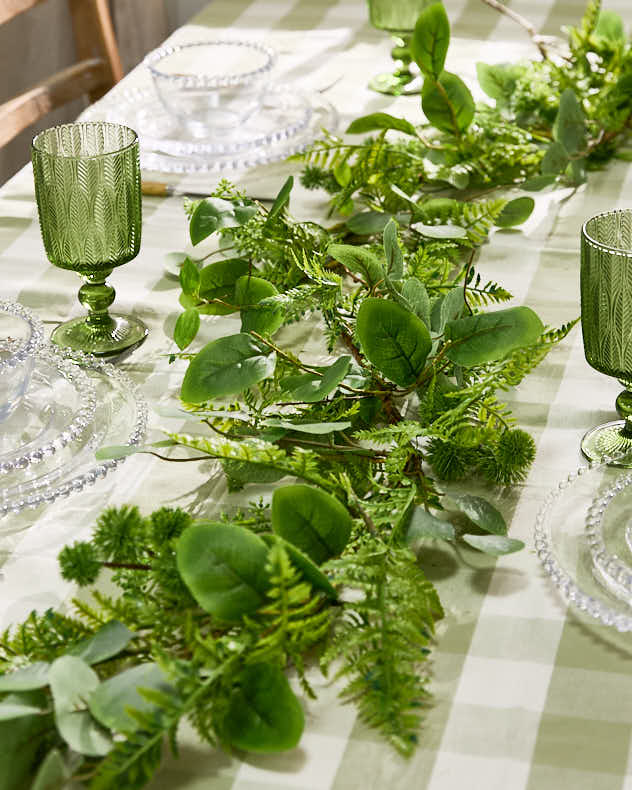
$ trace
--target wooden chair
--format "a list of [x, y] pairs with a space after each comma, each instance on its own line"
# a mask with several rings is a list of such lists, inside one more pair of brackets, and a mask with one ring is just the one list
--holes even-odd
[[[22, 94], [0, 104], [0, 147], [5, 145], [22, 131], [55, 109], [84, 95], [94, 102], [122, 78], [123, 72], [107, 0], [68, 0], [71, 13], [78, 62], [41, 81]], [[0, 26], [16, 16], [46, 0], [0, 0]]]

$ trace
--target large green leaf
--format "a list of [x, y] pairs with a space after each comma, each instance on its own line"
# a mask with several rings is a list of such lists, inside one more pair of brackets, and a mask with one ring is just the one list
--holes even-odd
[[220, 300], [228, 305], [216, 304], [206, 305], [199, 310], [205, 314], [224, 315], [237, 311], [238, 307], [235, 302], [235, 288], [237, 280], [242, 276], [248, 274], [250, 267], [248, 261], [238, 258], [233, 258], [212, 263], [203, 268], [200, 273], [199, 294], [201, 298], [209, 301], [215, 299]]
[[366, 298], [358, 311], [356, 330], [364, 353], [372, 364], [391, 381], [403, 387], [413, 384], [422, 371], [431, 348], [431, 340], [428, 330], [422, 320], [415, 315], [399, 305], [382, 299]]
[[193, 245], [198, 244], [224, 225], [235, 225], [232, 202], [218, 198], [207, 198], [200, 201], [193, 211], [189, 223], [190, 238]]
[[235, 292], [235, 300], [241, 309], [241, 332], [254, 332], [265, 336], [274, 334], [284, 322], [284, 312], [281, 305], [275, 305], [259, 306], [259, 301], [278, 294], [276, 287], [268, 281], [262, 278], [247, 275], [239, 278], [236, 283]]
[[372, 235], [382, 233], [388, 222], [393, 216], [387, 213], [370, 210], [353, 215], [346, 222], [347, 228], [353, 233], [357, 235]]
[[242, 333], [223, 337], [209, 343], [191, 361], [183, 379], [181, 396], [184, 401], [191, 403], [201, 403], [212, 399], [242, 392], [273, 373], [277, 355], [265, 353], [249, 334]]
[[562, 144], [568, 154], [574, 154], [584, 148], [586, 135], [585, 115], [576, 96], [571, 88], [566, 88], [561, 95], [559, 108], [553, 128], [554, 139]]
[[275, 489], [272, 499], [271, 517], [273, 530], [305, 553], [318, 565], [341, 553], [349, 540], [352, 524], [352, 520], [346, 508], [333, 496], [317, 488], [302, 484], [296, 484]]
[[474, 117], [475, 107], [473, 97], [465, 84], [457, 75], [447, 72], [443, 72], [436, 83], [428, 78], [425, 82], [422, 91], [422, 109], [429, 122], [442, 131], [448, 132], [458, 136], [467, 129]]
[[122, 623], [116, 620], [112, 620], [105, 624], [92, 636], [77, 643], [67, 650], [67, 654], [80, 658], [88, 664], [94, 664], [116, 656], [125, 648], [134, 637], [134, 633]]
[[497, 535], [505, 535], [507, 532], [507, 526], [504, 518], [500, 512], [490, 503], [482, 497], [466, 494], [460, 495], [451, 495], [459, 510], [481, 529], [486, 532]]
[[234, 746], [249, 751], [262, 753], [283, 751], [294, 748], [298, 744], [304, 728], [304, 716], [302, 708], [279, 666], [267, 663], [261, 663], [245, 667], [237, 679], [237, 683], [230, 696], [228, 708], [221, 725], [221, 733], [224, 739]]
[[356, 119], [350, 124], [346, 131], [349, 134], [363, 134], [372, 131], [393, 129], [412, 136], [416, 136], [416, 130], [413, 124], [403, 118], [399, 118], [383, 112], [377, 112]]
[[151, 703], [138, 692], [139, 687], [157, 690], [170, 695], [175, 694], [175, 689], [167, 681], [163, 672], [156, 663], [141, 663], [103, 681], [87, 700], [89, 711], [102, 725], [117, 732], [131, 732], [139, 727], [139, 722], [127, 713], [126, 708], [132, 708], [149, 714], [156, 709], [156, 705]]
[[410, 44], [411, 53], [415, 61], [424, 75], [433, 79], [437, 80], [443, 71], [450, 39], [450, 27], [447, 15], [442, 3], [435, 3], [422, 10], [417, 20]]
[[522, 306], [478, 314], [448, 322], [445, 328], [445, 338], [453, 343], [446, 351], [446, 356], [454, 362], [465, 367], [491, 362], [502, 358], [515, 349], [534, 343], [543, 332], [543, 325], [539, 318], [530, 308]]
[[288, 555], [291, 562], [301, 573], [306, 581], [315, 589], [322, 591], [330, 598], [337, 599], [337, 592], [327, 577], [309, 557], [296, 546], [283, 538], [279, 535], [265, 534], [261, 537], [269, 546], [273, 546], [276, 541], [280, 541], [281, 545]]
[[336, 360], [332, 365], [325, 369], [322, 376], [310, 373], [287, 377], [281, 381], [281, 385], [289, 400], [310, 403], [317, 402], [325, 398], [336, 389], [346, 376], [350, 366], [351, 356], [345, 355]]
[[221, 620], [235, 621], [259, 608], [264, 603], [269, 584], [266, 568], [268, 548], [259, 536], [246, 529], [235, 525], [209, 522], [199, 522], [186, 528], [179, 539], [177, 546], [177, 566], [182, 578], [196, 600], [203, 609]]
[[358, 246], [342, 244], [331, 244], [328, 248], [328, 254], [352, 272], [359, 274], [366, 283], [371, 288], [384, 279], [384, 269], [382, 264], [378, 257], [368, 250]]

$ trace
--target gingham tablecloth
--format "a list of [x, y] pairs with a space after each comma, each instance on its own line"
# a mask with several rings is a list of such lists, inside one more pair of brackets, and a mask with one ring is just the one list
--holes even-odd
[[[299, 749], [277, 756], [254, 756], [242, 761], [199, 744], [184, 727], [180, 761], [167, 758], [152, 787], [194, 790], [367, 790], [372, 789], [491, 790], [632, 790], [631, 735], [632, 711], [632, 637], [581, 619], [566, 607], [542, 571], [533, 548], [533, 524], [547, 489], [580, 464], [579, 439], [586, 428], [613, 417], [617, 383], [593, 371], [584, 361], [580, 333], [577, 328], [511, 396], [516, 418], [537, 440], [537, 458], [527, 481], [497, 503], [511, 523], [510, 534], [527, 542], [527, 549], [494, 562], [482, 556], [467, 566], [438, 551], [431, 567], [447, 613], [433, 656], [433, 703], [427, 712], [417, 752], [406, 761], [356, 718], [353, 706], [338, 703], [337, 690], [313, 672], [320, 699], [305, 702], [307, 727]], [[366, 90], [368, 76], [390, 67], [388, 38], [370, 28], [362, 0], [216, 0], [173, 37], [190, 40], [219, 34], [264, 38], [281, 52], [279, 67], [285, 80], [318, 89], [341, 77], [325, 94], [341, 113], [341, 129], [355, 115], [381, 110], [418, 119], [418, 98], [386, 98]], [[105, 504], [137, 503], [147, 512], [159, 504], [181, 505], [200, 515], [239, 500], [227, 495], [221, 474], [210, 462], [184, 470], [143, 456], [128, 459], [121, 469], [91, 489], [36, 514], [19, 517], [31, 528], [1, 542], [4, 580], [0, 582], [0, 628], [47, 604], [63, 606], [73, 590], [57, 577], [54, 556], [60, 545], [87, 534]], [[520, 232], [499, 232], [482, 251], [478, 267], [483, 276], [498, 280], [552, 326], [579, 315], [579, 231], [582, 221], [597, 211], [629, 205], [632, 167], [616, 161], [569, 198], [569, 190], [538, 197], [538, 209]], [[170, 334], [179, 311], [177, 283], [163, 272], [164, 253], [186, 248], [186, 225], [180, 198], [145, 199], [142, 251], [136, 260], [113, 273], [118, 309], [136, 312], [150, 327], [149, 340], [122, 365], [136, 380], [152, 405], [175, 400], [183, 366], [169, 366]], [[48, 265], [39, 236], [31, 171], [27, 167], [0, 189], [0, 298], [15, 298], [52, 323], [79, 313], [76, 275]], [[524, 31], [477, 0], [446, 0], [453, 32], [447, 67], [473, 79], [476, 61], [497, 62], [532, 53]], [[544, 34], [557, 34], [561, 25], [577, 21], [585, 4], [580, 0], [512, 0], [511, 8], [529, 18]], [[260, 168], [238, 179], [258, 195], [273, 196], [293, 165], [282, 164]], [[280, 339], [308, 353], [322, 353], [318, 325], [302, 323]], [[324, 196], [295, 189], [292, 210], [298, 217], [324, 217]], [[207, 337], [234, 332], [235, 318], [205, 320]], [[606, 0], [605, 5], [629, 18], [629, 0]], [[146, 76], [141, 67], [125, 79], [124, 88], [142, 83]], [[178, 425], [154, 415], [153, 427]], [[250, 488], [239, 496], [255, 499], [262, 491]]]

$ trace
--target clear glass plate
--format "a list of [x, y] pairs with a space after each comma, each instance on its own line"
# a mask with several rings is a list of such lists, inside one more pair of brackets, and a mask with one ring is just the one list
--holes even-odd
[[[147, 422], [147, 408], [146, 403], [129, 377], [119, 369], [108, 363], [87, 355], [79, 355], [74, 352], [72, 357], [85, 375], [94, 391], [95, 405], [93, 417], [77, 435], [66, 442], [60, 442], [56, 451], [22, 468], [13, 468], [0, 477], [0, 534], [8, 534], [27, 525], [20, 526], [11, 523], [10, 515], [16, 515], [26, 508], [36, 508], [80, 491], [104, 477], [125, 459], [96, 462], [95, 451], [101, 445], [140, 444], [144, 438]], [[71, 358], [68, 352], [50, 350], [50, 354], [59, 356], [61, 366]], [[73, 401], [67, 386], [73, 386], [73, 380], [67, 380], [63, 388], [64, 396]], [[79, 402], [75, 392], [77, 414], [85, 404]], [[72, 405], [66, 417], [72, 419]]]
[[141, 164], [144, 169], [173, 173], [220, 172], [226, 170], [240, 170], [284, 159], [302, 150], [319, 136], [323, 127], [334, 131], [339, 121], [335, 109], [318, 94], [306, 94], [286, 86], [278, 86], [267, 92], [261, 110], [238, 128], [222, 134], [220, 139], [201, 140], [192, 136], [163, 107], [152, 88], [141, 88], [131, 91], [114, 91], [82, 113], [81, 120], [104, 120], [125, 124], [135, 129], [139, 135], [141, 146]]
[[535, 547], [544, 569], [567, 602], [581, 612], [621, 632], [632, 631], [632, 601], [619, 584], [619, 568], [611, 564], [620, 562], [626, 573], [632, 572], [632, 553], [625, 543], [625, 536], [632, 514], [632, 475], [628, 472], [622, 475], [620, 468], [609, 466], [602, 461], [581, 467], [559, 483], [546, 497], [536, 520], [535, 531]]

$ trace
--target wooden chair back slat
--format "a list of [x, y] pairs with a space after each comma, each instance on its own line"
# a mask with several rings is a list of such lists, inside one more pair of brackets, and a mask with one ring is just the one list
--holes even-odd
[[41, 3], [47, 0], [0, 0], [0, 25], [4, 24], [20, 14]]

